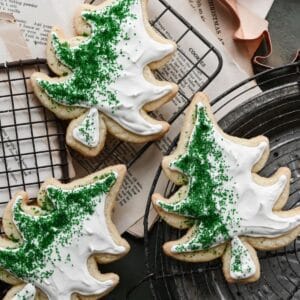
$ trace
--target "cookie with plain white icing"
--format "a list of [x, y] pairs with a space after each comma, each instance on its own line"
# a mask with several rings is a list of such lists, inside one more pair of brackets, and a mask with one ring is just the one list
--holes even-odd
[[17, 193], [6, 207], [3, 218], [3, 227], [5, 236], [0, 238], [0, 279], [13, 286], [4, 299], [24, 299], [28, 300], [39, 299], [58, 299], [62, 300], [85, 299], [98, 299], [111, 291], [119, 283], [119, 275], [112, 273], [99, 273], [98, 264], [106, 264], [119, 259], [128, 253], [130, 246], [119, 234], [111, 219], [116, 196], [122, 184], [126, 171], [126, 167], [122, 165], [115, 165], [68, 184], [63, 184], [54, 179], [47, 180], [42, 186], [38, 195], [36, 202], [30, 203], [26, 192]]
[[141, 143], [161, 138], [169, 129], [169, 124], [164, 121], [159, 121], [150, 116], [148, 112], [155, 110], [175, 96], [178, 89], [175, 84], [157, 80], [152, 73], [153, 70], [163, 65], [169, 60], [176, 49], [175, 43], [162, 37], [149, 25], [145, 0], [108, 0], [97, 6], [82, 4], [75, 17], [75, 27], [78, 37], [66, 38], [61, 30], [54, 27], [48, 37], [47, 56], [48, 65], [58, 77], [50, 77], [45, 74], [37, 72], [32, 75], [31, 80], [34, 92], [43, 105], [55, 113], [58, 118], [66, 120], [72, 120], [67, 130], [66, 141], [68, 145], [86, 156], [97, 156], [104, 146], [107, 132], [120, 139], [128, 142]]
[[153, 204], [162, 219], [175, 228], [187, 230], [180, 239], [166, 242], [163, 246], [164, 253], [176, 259], [189, 262], [203, 262], [222, 257], [224, 274], [227, 282], [255, 282], [260, 276], [260, 266], [256, 250], [270, 250], [282, 247], [294, 240], [300, 231], [300, 209], [296, 208], [286, 211], [281, 210], [289, 197], [290, 170], [285, 167], [279, 168], [275, 174], [268, 179], [257, 174], [264, 166], [268, 158], [269, 152], [269, 143], [267, 138], [263, 136], [246, 139], [231, 136], [225, 133], [218, 127], [211, 110], [208, 98], [203, 93], [197, 93], [187, 111], [178, 145], [171, 155], [164, 157], [162, 165], [167, 176], [171, 181], [180, 186], [177, 192], [167, 198], [155, 193], [152, 198]]

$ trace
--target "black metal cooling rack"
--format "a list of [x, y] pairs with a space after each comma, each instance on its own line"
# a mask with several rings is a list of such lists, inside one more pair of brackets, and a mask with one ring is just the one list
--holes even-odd
[[65, 181], [69, 178], [68, 173], [68, 168], [67, 155], [64, 138], [64, 130], [53, 114], [45, 109], [37, 100], [34, 96], [29, 81], [29, 77], [32, 72], [42, 70], [49, 72], [47, 68], [45, 60], [37, 59], [0, 64], [0, 206], [1, 214], [7, 202], [13, 195], [16, 191], [25, 190], [29, 193], [30, 198], [34, 198], [41, 184], [47, 177], [53, 177]]
[[[149, 194], [144, 221], [146, 267], [147, 275], [139, 284], [149, 280], [153, 299], [182, 299], [186, 300], [203, 299], [300, 299], [300, 237], [285, 248], [269, 252], [259, 252], [261, 267], [261, 277], [258, 282], [245, 285], [227, 284], [222, 273], [220, 260], [204, 263], [194, 264], [180, 262], [166, 256], [162, 250], [163, 243], [170, 240], [178, 239], [183, 233], [170, 227], [160, 219], [150, 233], [148, 229], [148, 218], [151, 207], [151, 196], [155, 190], [157, 184], [163, 174], [160, 166], [155, 177]], [[268, 161], [261, 173], [268, 178], [279, 166], [288, 166], [292, 173], [290, 196], [285, 208], [288, 209], [300, 205], [300, 62], [264, 72], [239, 84], [212, 101], [213, 109], [216, 113], [229, 106], [236, 101], [240, 101], [240, 104], [227, 113], [219, 122], [220, 126], [228, 133], [241, 137], [251, 137], [262, 134], [269, 138], [271, 153]], [[165, 188], [165, 197], [169, 197], [177, 188], [169, 182]], [[176, 147], [178, 136], [166, 153], [168, 154]], [[261, 90], [258, 94], [253, 95], [253, 91], [259, 86]], [[135, 286], [128, 295], [134, 294]]]
[[[171, 109], [175, 112], [170, 116], [165, 117], [161, 114], [157, 114], [156, 117], [165, 119], [170, 124], [174, 123], [190, 103], [192, 96], [198, 91], [204, 90], [213, 80], [219, 73], [222, 67], [222, 57], [218, 50], [197, 30], [192, 26], [176, 11], [164, 0], [153, 0], [148, 3], [155, 12], [153, 16], [150, 16], [150, 24], [160, 33], [165, 37], [176, 42], [178, 48], [172, 60], [165, 67], [155, 71], [157, 78], [178, 84], [179, 88], [178, 94], [172, 101], [176, 106]], [[111, 139], [107, 144], [99, 157], [88, 161], [75, 151], [71, 151], [72, 157], [88, 172], [92, 172], [97, 170], [114, 162], [126, 164], [129, 169], [144, 153], [151, 145], [156, 144], [160, 148], [159, 142], [150, 142], [144, 145], [136, 144], [131, 144]], [[165, 108], [160, 108], [161, 112]], [[172, 23], [168, 23], [171, 19]], [[181, 65], [179, 68], [178, 63]]]
[[[60, 123], [53, 114], [45, 109], [34, 96], [29, 81], [30, 74], [34, 71], [40, 71], [49, 72], [45, 60], [40, 59], [13, 62], [0, 64], [0, 216], [2, 216], [4, 208], [15, 192], [24, 190], [28, 192], [30, 199], [35, 199], [40, 186], [46, 178], [54, 177], [64, 182], [69, 180], [67, 153], [65, 145], [64, 130]], [[10, 286], [1, 281], [0, 286], [0, 297], [3, 298]]]

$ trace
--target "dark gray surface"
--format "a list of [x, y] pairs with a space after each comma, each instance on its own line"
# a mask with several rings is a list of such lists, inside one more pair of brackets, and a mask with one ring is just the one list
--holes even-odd
[[273, 46], [273, 53], [268, 60], [269, 64], [273, 66], [280, 66], [289, 63], [295, 56], [297, 50], [300, 49], [300, 0], [275, 0], [275, 1], [267, 18], [269, 22], [269, 28], [271, 35]]
[[[108, 265], [104, 265], [100, 268], [102, 272], [116, 272], [120, 277], [120, 282], [117, 288], [116, 288], [104, 299], [109, 300], [121, 300], [126, 299], [126, 295], [128, 291], [140, 281], [145, 275], [144, 247], [143, 239], [137, 239], [128, 234], [124, 234], [123, 236], [130, 244], [131, 250], [127, 256], [120, 260], [114, 263]], [[146, 282], [138, 288], [134, 290], [134, 291], [128, 299], [131, 300], [135, 299], [138, 300], [148, 300], [152, 299], [149, 287], [148, 282]]]
[[[273, 45], [273, 53], [269, 60], [270, 65], [278, 66], [290, 62], [300, 45], [300, 0], [278, 0], [275, 1], [267, 18], [270, 23], [269, 27], [271, 33]], [[127, 234], [123, 236], [130, 242], [132, 248], [129, 254], [121, 260], [115, 263], [106, 266], [102, 266], [101, 270], [104, 272], [113, 271], [120, 275], [121, 280], [119, 286], [105, 299], [112, 300], [121, 300], [126, 298], [126, 292], [145, 276], [145, 268], [144, 255], [143, 240], [134, 238]], [[147, 281], [133, 292], [128, 299], [131, 300], [148, 300], [152, 299]]]

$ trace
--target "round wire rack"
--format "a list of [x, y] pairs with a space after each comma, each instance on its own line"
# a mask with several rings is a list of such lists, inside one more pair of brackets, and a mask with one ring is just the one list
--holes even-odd
[[[166, 256], [162, 250], [162, 245], [167, 241], [177, 239], [182, 236], [183, 232], [170, 227], [160, 219], [149, 232], [148, 229], [148, 218], [151, 208], [151, 195], [156, 189], [157, 184], [164, 175], [160, 167], [153, 182], [149, 196], [144, 220], [145, 236], [145, 249], [147, 276], [154, 299], [186, 299], [300, 299], [300, 237], [283, 249], [266, 252], [262, 251], [258, 253], [261, 265], [261, 278], [257, 283], [242, 285], [226, 283], [222, 273], [220, 260], [196, 264], [180, 262]], [[264, 72], [239, 84], [212, 101], [212, 106], [215, 113], [222, 116], [219, 123], [225, 132], [236, 136], [248, 138], [262, 134], [269, 138], [271, 151], [268, 162], [260, 174], [267, 177], [273, 173], [281, 166], [288, 166], [292, 173], [290, 196], [285, 208], [288, 209], [300, 205], [300, 62]], [[176, 187], [168, 181], [163, 192], [167, 198], [176, 191]], [[172, 152], [178, 142], [176, 138], [166, 154]]]

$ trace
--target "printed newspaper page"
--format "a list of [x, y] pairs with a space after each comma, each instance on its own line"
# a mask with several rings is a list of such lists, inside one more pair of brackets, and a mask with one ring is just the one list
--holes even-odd
[[79, 4], [83, 3], [83, 0], [0, 0], [0, 11], [12, 13], [22, 31], [29, 48], [32, 54], [32, 58], [44, 58], [48, 34], [52, 26], [58, 26], [64, 29], [66, 36], [71, 36], [73, 33], [73, 20], [74, 14]]
[[[1, 101], [0, 116], [1, 125], [0, 144], [0, 215], [2, 215], [7, 202], [15, 192], [26, 189], [30, 198], [36, 197], [41, 182], [50, 177], [62, 178], [63, 174], [61, 166], [63, 159], [60, 154], [61, 144], [58, 134], [58, 129], [55, 121], [48, 121], [53, 119], [33, 95], [30, 86], [27, 81], [17, 79], [23, 77], [21, 70], [13, 70], [8, 74], [4, 68], [0, 73], [0, 97]], [[70, 35], [72, 31], [72, 18], [74, 9], [82, 1], [74, 0], [62, 0], [58, 1], [42, 0], [0, 0], [0, 63], [45, 56], [45, 45], [48, 32], [53, 23], [64, 27]], [[26, 68], [24, 76], [29, 77], [33, 70]], [[66, 11], [63, 17], [62, 11]], [[28, 97], [24, 93], [28, 91]], [[50, 155], [49, 148], [52, 150]]]
[[[42, 107], [38, 101], [33, 95], [30, 87], [25, 80], [22, 80], [23, 74], [21, 70], [13, 70], [7, 73], [5, 69], [0, 69], [0, 97], [1, 101], [0, 112], [0, 120], [1, 124], [0, 137], [0, 216], [2, 216], [7, 203], [14, 194], [19, 191], [26, 190], [30, 198], [36, 198], [39, 188], [39, 184], [49, 177], [55, 177], [59, 179], [63, 177], [63, 171], [60, 164], [67, 159], [61, 156], [61, 148], [62, 142], [56, 121], [53, 116]], [[24, 72], [26, 77], [30, 74], [31, 70], [27, 68]], [[8, 75], [12, 81], [9, 84]], [[27, 97], [24, 92], [28, 92]]]

